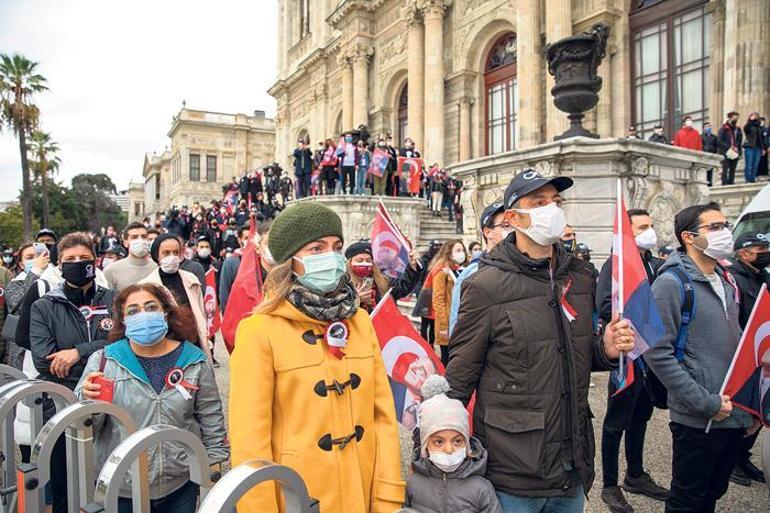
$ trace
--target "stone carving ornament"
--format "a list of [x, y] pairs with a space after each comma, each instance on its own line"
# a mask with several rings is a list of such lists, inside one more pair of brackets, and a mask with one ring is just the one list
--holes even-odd
[[676, 214], [681, 208], [681, 203], [678, 203], [674, 197], [665, 191], [653, 196], [647, 209], [654, 221], [657, 235], [658, 235], [659, 246], [670, 244], [676, 244], [676, 238], [674, 232], [674, 218]]

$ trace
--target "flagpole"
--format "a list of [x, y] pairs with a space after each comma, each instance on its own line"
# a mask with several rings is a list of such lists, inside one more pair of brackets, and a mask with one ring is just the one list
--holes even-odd
[[375, 307], [370, 314], [370, 319], [373, 319], [387, 300], [391, 295], [392, 291], [392, 289], [388, 289], [388, 290], [383, 296]]
[[[617, 271], [618, 279], [618, 310], [619, 320], [623, 319], [624, 305], [624, 277], [623, 254], [623, 240], [622, 197], [622, 178], [617, 178], [617, 198], [616, 207], [617, 237], [618, 241], [617, 248], [617, 257], [618, 267]], [[623, 352], [619, 352], [619, 368], [620, 376], [625, 377], [625, 356]]]

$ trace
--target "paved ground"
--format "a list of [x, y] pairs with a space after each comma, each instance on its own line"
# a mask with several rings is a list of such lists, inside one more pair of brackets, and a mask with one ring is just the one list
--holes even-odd
[[[645, 455], [647, 468], [658, 483], [667, 487], [671, 477], [671, 438], [668, 426], [668, 413], [657, 409], [648, 427], [647, 444]], [[595, 487], [591, 490], [585, 510], [588, 513], [606, 513], [608, 510], [600, 499], [601, 475], [601, 459], [600, 454], [601, 424], [606, 408], [607, 373], [595, 373], [593, 379], [595, 385], [590, 394], [591, 407], [596, 417], [594, 422], [597, 444], [596, 469], [597, 478]], [[726, 513], [770, 513], [770, 500], [767, 487], [755, 484], [748, 488], [732, 484], [727, 494], [719, 503], [718, 511]], [[229, 388], [228, 357], [222, 342], [217, 342], [216, 356], [221, 364], [217, 373], [217, 381], [223, 396], [225, 413], [227, 413], [227, 395]], [[663, 503], [632, 495], [629, 499], [636, 513], [658, 513], [663, 511]], [[756, 448], [754, 462], [760, 466], [759, 457], [760, 447]], [[625, 468], [624, 460], [621, 455], [621, 464], [620, 475], [624, 476]]]

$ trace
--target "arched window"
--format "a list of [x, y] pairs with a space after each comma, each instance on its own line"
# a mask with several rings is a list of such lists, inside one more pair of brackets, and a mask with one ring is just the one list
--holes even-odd
[[342, 130], [342, 112], [340, 111], [336, 119], [336, 121], [334, 127], [334, 132], [333, 136], [338, 138], [341, 134]]
[[518, 107], [518, 92], [516, 60], [516, 36], [512, 32], [501, 37], [493, 46], [487, 58], [484, 73], [485, 97], [485, 126], [486, 154], [490, 155], [512, 150], [516, 148], [518, 136], [516, 128]]
[[396, 140], [400, 142], [404, 140], [408, 135], [408, 84], [405, 84], [399, 96], [397, 117], [398, 125], [396, 136]]
[[309, 134], [306, 129], [302, 129], [299, 134], [297, 140], [298, 141], [302, 141], [306, 143], [304, 144], [309, 144], [310, 141]]
[[632, 60], [632, 85], [633, 89], [632, 118], [638, 132], [645, 138], [651, 133], [655, 125], [661, 124], [669, 138], [680, 128], [682, 116], [690, 115], [698, 128], [709, 116], [709, 91], [710, 36], [711, 22], [710, 15], [706, 10], [707, 0], [635, 0], [630, 16], [630, 29]]

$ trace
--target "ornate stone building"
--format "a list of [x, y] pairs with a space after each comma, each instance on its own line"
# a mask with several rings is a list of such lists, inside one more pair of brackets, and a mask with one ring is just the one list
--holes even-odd
[[274, 161], [275, 151], [275, 128], [273, 120], [265, 117], [264, 111], [255, 111], [253, 115], [220, 113], [186, 109], [185, 105], [173, 119], [171, 128], [168, 134], [171, 140], [171, 149], [166, 148], [162, 154], [148, 153], [145, 157], [143, 169], [146, 216], [158, 215], [173, 205], [191, 204], [196, 201], [207, 203], [213, 198], [221, 198], [222, 188], [235, 177]]
[[374, 135], [389, 132], [399, 141], [410, 135], [428, 161], [447, 165], [547, 142], [567, 127], [566, 115], [555, 110], [550, 99], [551, 77], [547, 74], [544, 55], [547, 45], [571, 34], [585, 31], [599, 21], [612, 27], [608, 51], [599, 72], [605, 80], [597, 107], [587, 115], [586, 126], [604, 137], [623, 137], [632, 123], [646, 136], [658, 122], [672, 135], [684, 114], [692, 115], [698, 127], [707, 118], [718, 126], [727, 110], [770, 112], [770, 39], [767, 35], [770, 13], [764, 0], [278, 0], [278, 78], [269, 93], [277, 99], [276, 156], [283, 165], [291, 164], [289, 156], [299, 138], [308, 135], [313, 142], [366, 123]]

